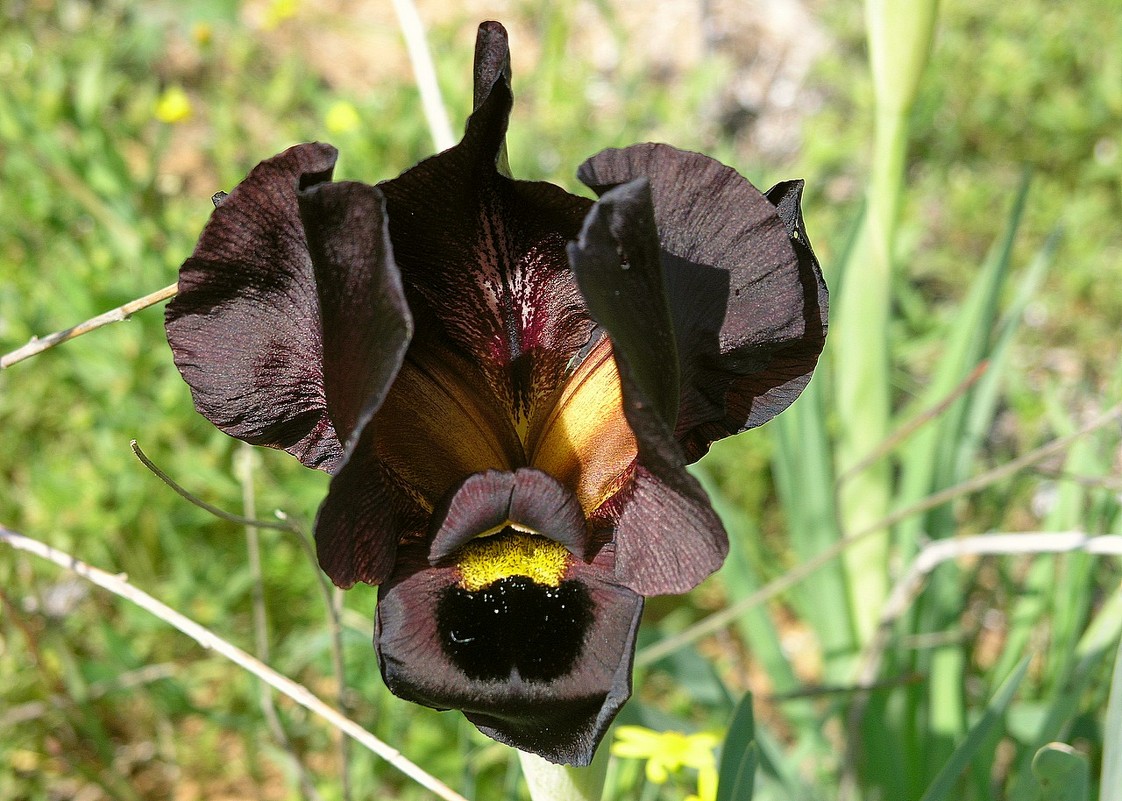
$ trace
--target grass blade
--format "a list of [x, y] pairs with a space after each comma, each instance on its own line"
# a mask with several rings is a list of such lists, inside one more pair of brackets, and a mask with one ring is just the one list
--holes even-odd
[[1069, 746], [1061, 743], [1051, 743], [1038, 750], [1032, 761], [1032, 769], [1041, 787], [1041, 801], [1090, 801], [1090, 771], [1086, 757]]
[[1120, 641], [1116, 654], [1106, 718], [1104, 724], [1104, 737], [1101, 782], [1101, 801], [1122, 801], [1122, 641]]
[[759, 750], [755, 740], [755, 729], [752, 705], [753, 698], [750, 692], [744, 695], [734, 711], [721, 751], [719, 767], [717, 801], [751, 801], [754, 790], [755, 773], [759, 762]]
[[965, 739], [956, 749], [922, 797], [921, 801], [945, 801], [954, 797], [952, 793], [959, 778], [975, 753], [983, 744], [1000, 721], [1027, 671], [1030, 658], [1024, 657], [1011, 676], [1005, 681], [991, 700], [981, 718], [970, 730]]

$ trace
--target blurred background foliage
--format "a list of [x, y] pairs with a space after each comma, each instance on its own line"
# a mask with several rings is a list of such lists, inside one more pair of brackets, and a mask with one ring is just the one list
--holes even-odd
[[[1000, 464], [1078, 426], [1119, 401], [1122, 299], [1122, 18], [1114, 0], [1072, 3], [945, 0], [912, 117], [893, 258], [887, 383], [893, 408], [889, 431], [942, 398], [984, 357], [992, 367], [961, 400], [890, 456], [881, 479], [901, 503]], [[257, 162], [296, 142], [326, 138], [341, 149], [339, 178], [388, 179], [433, 150], [390, 0], [201, 0], [4, 0], [0, 12], [0, 354], [173, 282], [211, 210], [210, 194], [231, 187]], [[622, 720], [660, 730], [723, 732], [736, 701], [749, 689], [756, 695], [757, 798], [836, 798], [843, 774], [867, 798], [920, 799], [1018, 662], [1029, 656], [1027, 677], [948, 798], [1037, 797], [1029, 761], [1044, 742], [1064, 739], [1098, 766], [1107, 732], [1102, 719], [1120, 621], [1118, 564], [1097, 557], [979, 558], [943, 567], [917, 606], [895, 627], [875, 691], [852, 691], [853, 667], [868, 644], [845, 590], [863, 577], [841, 562], [739, 618], [733, 626], [642, 666]], [[710, 153], [762, 186], [802, 176], [807, 226], [834, 290], [861, 265], [850, 259], [871, 170], [874, 104], [860, 3], [710, 0], [541, 2], [537, 0], [420, 2], [449, 115], [458, 129], [470, 108], [474, 26], [495, 17], [511, 30], [516, 101], [508, 145], [515, 176], [553, 180], [576, 192], [575, 166], [599, 149], [653, 139]], [[253, 680], [143, 613], [27, 556], [0, 551], [0, 798], [294, 798], [302, 795], [294, 754], [326, 800], [344, 795], [333, 733], [298, 709], [279, 704], [290, 745], [271, 737]], [[244, 648], [253, 644], [252, 580], [242, 531], [184, 502], [144, 469], [128, 449], [133, 438], [181, 484], [222, 509], [243, 509], [238, 446], [197, 415], [170, 358], [157, 308], [0, 373], [0, 522], [129, 579]], [[831, 351], [805, 400], [783, 422], [718, 445], [699, 467], [733, 533], [733, 555], [719, 575], [687, 596], [650, 601], [641, 644], [652, 645], [783, 574], [850, 530], [830, 512], [837, 485], [832, 442], [857, 420], [833, 401], [834, 376], [847, 369], [847, 354]], [[898, 527], [892, 561], [866, 568], [896, 577], [926, 538], [992, 531], [1066, 530], [1119, 533], [1120, 455], [1116, 422], [1035, 467]], [[398, 702], [381, 686], [369, 640], [375, 591], [359, 587], [346, 594], [343, 632], [348, 704], [354, 719], [471, 798], [520, 798], [516, 761], [460, 718]], [[327, 698], [336, 692], [327, 622], [314, 571], [294, 536], [262, 531], [264, 584], [273, 664]], [[311, 521], [327, 480], [280, 453], [261, 452], [253, 459], [257, 508]], [[696, 773], [652, 784], [637, 760], [616, 759], [609, 770], [608, 798], [679, 799], [691, 790]], [[353, 750], [349, 774], [354, 797], [424, 798], [424, 793], [373, 757]], [[953, 466], [913, 486], [906, 477], [933, 464], [940, 446], [954, 448]], [[852, 726], [855, 698], [867, 707], [862, 725]]]

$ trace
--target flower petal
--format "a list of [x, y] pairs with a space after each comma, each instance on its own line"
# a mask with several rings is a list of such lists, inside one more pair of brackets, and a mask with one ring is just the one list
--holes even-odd
[[672, 433], [677, 392], [673, 332], [665, 295], [649, 184], [643, 177], [606, 191], [588, 215], [578, 241], [569, 246], [570, 260], [590, 309], [611, 339], [622, 385], [624, 413], [638, 443], [638, 458], [629, 483], [608, 502], [619, 513], [615, 536], [617, 580], [643, 595], [685, 592], [719, 567], [728, 551], [727, 535], [698, 482], [685, 469], [685, 458]]
[[445, 559], [471, 539], [482, 534], [497, 532], [508, 525], [542, 535], [563, 545], [582, 560], [589, 557], [589, 540], [581, 507], [574, 495], [549, 474], [530, 468], [521, 468], [514, 472], [488, 471], [472, 475], [450, 493], [445, 505], [433, 514], [433, 521], [438, 526], [430, 545], [429, 562], [435, 564]]
[[372, 427], [368, 425], [346, 461], [331, 480], [328, 493], [318, 512], [315, 524], [315, 538], [320, 566], [336, 585], [345, 589], [359, 581], [377, 586], [392, 574], [399, 545], [403, 541], [422, 538], [429, 516], [376, 457], [375, 450], [370, 440]]
[[528, 450], [530, 464], [554, 477], [565, 486], [573, 489], [587, 517], [591, 517], [620, 489], [637, 453], [635, 437], [623, 413], [620, 379], [609, 339], [603, 336], [583, 360], [562, 388], [548, 417], [532, 432]]
[[481, 394], [482, 379], [478, 371], [465, 359], [447, 351], [441, 352], [415, 340], [381, 408], [371, 422], [373, 446], [379, 458], [427, 509], [434, 507], [452, 487], [470, 475], [490, 469], [511, 470], [524, 463], [522, 446], [505, 413]]
[[323, 344], [323, 379], [328, 412], [337, 434], [349, 453], [362, 429], [380, 407], [401, 366], [412, 331], [412, 322], [396, 267], [386, 225], [383, 196], [376, 188], [358, 183], [322, 184], [300, 193], [299, 203], [319, 295]]
[[197, 410], [227, 434], [251, 443], [285, 449], [309, 466], [330, 471], [336, 467], [343, 450], [328, 415], [324, 391], [318, 298], [307, 244], [296, 203], [299, 188], [330, 180], [337, 153], [329, 144], [300, 144], [258, 165], [215, 209], [191, 257], [181, 266], [178, 293], [166, 309], [166, 330], [176, 364], [191, 389]]
[[[414, 548], [412, 556], [398, 554], [402, 566], [391, 581], [380, 587], [375, 640], [382, 674], [387, 686], [399, 697], [437, 709], [457, 708], [488, 737], [559, 763], [587, 766], [616, 713], [630, 695], [634, 644], [643, 602], [640, 596], [584, 570], [557, 589], [578, 599], [576, 605], [564, 598], [553, 606], [527, 581], [510, 583], [505, 592], [468, 599], [455, 585], [458, 572], [453, 568], [431, 568], [422, 549]], [[483, 614], [472, 614], [472, 605], [481, 604]]]
[[[650, 181], [666, 286], [677, 340], [682, 385], [681, 402], [675, 433], [691, 462], [703, 455], [713, 441], [761, 424], [789, 405], [807, 383], [824, 343], [826, 324], [826, 289], [804, 231], [797, 240], [795, 230], [801, 222], [796, 189], [783, 189], [775, 200], [762, 195], [736, 171], [702, 155], [655, 144], [642, 144], [619, 150], [605, 150], [583, 164], [577, 175], [598, 193], [643, 175]], [[786, 211], [779, 213], [775, 205], [782, 199]]]
[[481, 405], [499, 408], [524, 445], [536, 417], [549, 411], [551, 398], [566, 378], [574, 357], [589, 340], [594, 326], [586, 314], [565, 256], [565, 243], [576, 235], [590, 202], [547, 183], [513, 181], [498, 172], [512, 100], [505, 33], [496, 22], [482, 25], [477, 50], [475, 108], [461, 143], [380, 185], [387, 198], [391, 238], [411, 309], [415, 317], [418, 354], [452, 352], [471, 362], [471, 374], [461, 376], [460, 384], [479, 387]]

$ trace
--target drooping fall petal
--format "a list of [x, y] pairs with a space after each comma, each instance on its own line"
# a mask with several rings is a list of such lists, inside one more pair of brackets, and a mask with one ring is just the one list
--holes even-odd
[[399, 570], [380, 588], [376, 632], [380, 668], [387, 685], [396, 695], [436, 709], [459, 708], [485, 735], [559, 763], [587, 765], [616, 713], [630, 695], [634, 642], [643, 603], [640, 596], [607, 580], [593, 569], [580, 567], [556, 587], [543, 586], [516, 575], [485, 590], [469, 592], [459, 588], [456, 568], [433, 568], [420, 550], [399, 553]]
[[417, 350], [454, 352], [468, 360], [457, 380], [472, 389], [478, 404], [500, 410], [524, 444], [537, 417], [549, 411], [551, 397], [563, 381], [574, 355], [588, 342], [593, 328], [567, 264], [564, 244], [576, 234], [591, 203], [548, 183], [515, 181], [497, 171], [512, 102], [505, 33], [500, 26], [484, 27], [477, 50], [476, 106], [460, 144], [379, 185], [387, 199], [391, 237], [410, 305], [417, 323]]

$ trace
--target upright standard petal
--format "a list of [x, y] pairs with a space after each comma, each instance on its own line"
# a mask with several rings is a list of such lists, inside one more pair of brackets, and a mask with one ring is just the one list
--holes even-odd
[[460, 384], [459, 393], [481, 408], [499, 410], [517, 445], [517, 462], [526, 463], [525, 446], [572, 367], [574, 357], [588, 343], [593, 329], [565, 257], [565, 243], [576, 236], [590, 202], [547, 183], [514, 181], [498, 171], [512, 99], [505, 32], [496, 22], [481, 25], [476, 67], [475, 108], [460, 144], [379, 185], [387, 199], [390, 234], [417, 331], [410, 359], [424, 369], [431, 354], [452, 353], [457, 359], [445, 360], [445, 381]]
[[336, 157], [335, 148], [319, 143], [298, 145], [258, 165], [215, 209], [193, 253], [180, 269], [178, 294], [166, 308], [166, 331], [176, 364], [191, 389], [197, 410], [225, 432], [248, 443], [286, 449], [307, 466], [332, 471], [340, 460], [343, 450], [327, 412], [322, 368], [323, 358], [317, 289], [296, 196], [302, 187], [330, 180]]
[[608, 504], [619, 515], [615, 525], [615, 572], [619, 582], [644, 595], [682, 592], [692, 588], [719, 567], [728, 551], [727, 535], [698, 482], [685, 471], [685, 459], [673, 435], [679, 396], [676, 347], [666, 292], [649, 183], [643, 177], [605, 192], [586, 219], [579, 240], [569, 246], [570, 259], [589, 308], [611, 338], [623, 392], [623, 411], [638, 443], [637, 461], [628, 482]]
[[[677, 342], [681, 376], [681, 403], [675, 433], [690, 462], [704, 454], [713, 441], [763, 423], [788, 406], [807, 383], [824, 343], [826, 327], [826, 289], [804, 233], [799, 247], [792, 230], [773, 203], [734, 170], [702, 155], [652, 143], [605, 151], [584, 162], [577, 175], [599, 193], [643, 175], [650, 182], [664, 274]], [[797, 194], [785, 200], [789, 218], [797, 217]]]

